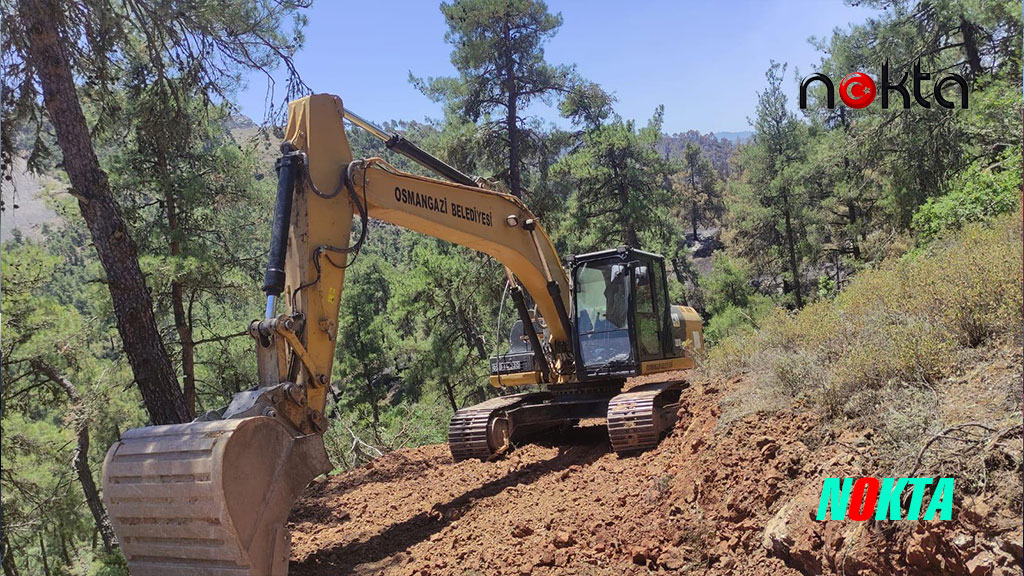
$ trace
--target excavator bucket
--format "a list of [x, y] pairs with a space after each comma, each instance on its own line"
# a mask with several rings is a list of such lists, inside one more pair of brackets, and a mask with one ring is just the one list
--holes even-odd
[[114, 530], [133, 576], [286, 576], [291, 538], [286, 529], [287, 516], [297, 497], [312, 478], [332, 469], [320, 435], [294, 437], [288, 427], [272, 417], [255, 417], [142, 428], [127, 431], [108, 451], [103, 470], [104, 498]]

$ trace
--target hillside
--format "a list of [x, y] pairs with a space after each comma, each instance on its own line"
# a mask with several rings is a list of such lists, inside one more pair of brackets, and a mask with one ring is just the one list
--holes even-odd
[[[982, 497], [956, 500], [953, 522], [864, 524], [852, 522], [813, 522], [823, 477], [856, 475], [875, 446], [871, 429], [823, 431], [820, 415], [800, 405], [770, 413], [730, 414], [730, 398], [761, 384], [748, 374], [728, 380], [697, 380], [684, 396], [676, 430], [654, 451], [625, 459], [611, 453], [602, 426], [583, 426], [554, 444], [522, 446], [500, 462], [453, 462], [445, 445], [399, 450], [361, 468], [316, 482], [293, 512], [290, 528], [293, 533], [292, 573], [299, 576], [448, 574], [645, 574], [664, 570], [716, 574], [921, 573], [970, 574], [1020, 574], [1021, 540], [1020, 490], [994, 486]], [[995, 400], [996, 390], [1021, 379], [1021, 350], [1006, 348], [988, 352], [958, 384], [974, 391], [977, 404]], [[1020, 455], [1020, 433], [986, 448], [995, 456]]]
[[58, 216], [45, 202], [47, 188], [58, 184], [56, 180], [49, 176], [38, 176], [26, 170], [25, 161], [20, 158], [15, 161], [10, 180], [3, 180], [1, 189], [4, 206], [0, 226], [0, 240], [5, 241], [13, 237], [14, 229], [33, 239], [40, 239], [43, 225], [56, 221]]

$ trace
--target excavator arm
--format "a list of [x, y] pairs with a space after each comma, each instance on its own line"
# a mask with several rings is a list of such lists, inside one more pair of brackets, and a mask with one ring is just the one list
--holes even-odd
[[[483, 187], [419, 176], [398, 170], [380, 158], [353, 160], [343, 122], [346, 115], [382, 138], [387, 135], [358, 116], [346, 114], [339, 97], [320, 93], [291, 103], [282, 159], [278, 163], [279, 186], [270, 254], [264, 288], [267, 294], [266, 317], [249, 327], [258, 344], [261, 387], [269, 389], [286, 382], [287, 394], [305, 396], [306, 406], [296, 407], [290, 401], [274, 407], [276, 414], [285, 416], [297, 429], [312, 433], [320, 431], [337, 336], [337, 322], [347, 260], [365, 238], [367, 219], [373, 218], [485, 253], [504, 264], [522, 315], [526, 314], [519, 287], [534, 299], [548, 336], [531, 335], [543, 377], [556, 381], [573, 377], [571, 338], [569, 280], [549, 237], [523, 202], [515, 196]], [[462, 182], [474, 181], [421, 150], [405, 148], [414, 159]], [[362, 220], [355, 245], [350, 243], [354, 215]], [[284, 301], [285, 312], [277, 317], [278, 300]]]
[[[560, 382], [573, 379], [569, 280], [547, 235], [522, 200], [472, 179], [406, 142], [389, 136], [353, 114], [346, 114], [339, 97], [321, 94], [291, 102], [282, 158], [277, 162], [278, 186], [270, 252], [264, 285], [267, 298], [264, 317], [248, 327], [256, 342], [259, 385], [236, 395], [226, 409], [208, 414], [191, 424], [130, 429], [108, 452], [104, 467], [104, 496], [125, 557], [134, 576], [174, 574], [286, 575], [290, 542], [285, 525], [291, 505], [312, 478], [331, 469], [320, 435], [326, 430], [325, 410], [338, 331], [338, 315], [347, 262], [365, 238], [367, 219], [374, 218], [486, 253], [504, 265], [519, 312], [538, 360], [538, 381]], [[418, 176], [398, 170], [379, 158], [353, 160], [343, 122], [346, 117], [451, 181]], [[525, 290], [535, 301], [543, 333], [538, 335], [522, 294]], [[350, 241], [355, 214], [362, 220], [355, 244]]]

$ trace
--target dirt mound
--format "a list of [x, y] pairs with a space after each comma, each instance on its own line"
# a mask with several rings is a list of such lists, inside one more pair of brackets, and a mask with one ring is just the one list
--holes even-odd
[[[364, 467], [320, 482], [310, 488], [292, 516], [293, 549], [292, 574], [310, 576], [352, 574], [643, 574], [660, 570], [717, 574], [901, 573], [908, 571], [983, 574], [997, 574], [1020, 567], [1020, 517], [1013, 529], [989, 509], [986, 517], [969, 526], [971, 512], [944, 523], [904, 523], [907, 527], [886, 532], [863, 522], [814, 522], [822, 476], [856, 476], [857, 433], [830, 443], [818, 438], [818, 418], [808, 411], [793, 410], [751, 415], [722, 426], [719, 421], [724, 393], [752, 383], [737, 379], [729, 382], [697, 383], [685, 394], [676, 430], [654, 451], [625, 459], [611, 453], [603, 426], [583, 426], [567, 433], [555, 443], [521, 447], [497, 462], [453, 462], [445, 446], [429, 446], [390, 454]], [[971, 537], [970, 542], [944, 543], [955, 534], [971, 534], [983, 525], [999, 538]]]

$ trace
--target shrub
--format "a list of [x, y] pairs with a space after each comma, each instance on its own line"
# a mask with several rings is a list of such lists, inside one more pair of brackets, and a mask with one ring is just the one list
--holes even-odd
[[746, 306], [742, 307], [730, 304], [713, 315], [708, 322], [705, 332], [706, 339], [713, 344], [720, 343], [729, 337], [749, 332], [755, 330], [763, 318], [773, 310], [775, 305], [771, 299], [763, 295], [755, 294], [748, 297]]
[[744, 308], [748, 306], [749, 299], [755, 294], [751, 283], [750, 272], [746, 262], [741, 259], [729, 256], [723, 253], [718, 253], [714, 255], [712, 271], [704, 282], [707, 294], [707, 309], [710, 314], [714, 315], [724, 312], [729, 308]]
[[1013, 210], [1020, 200], [1022, 185], [1022, 148], [1017, 146], [1007, 149], [994, 166], [983, 166], [976, 162], [952, 179], [950, 185], [951, 191], [942, 196], [929, 200], [916, 211], [911, 225], [926, 242], [946, 229], [956, 229], [968, 222], [978, 221]]
[[[971, 224], [952, 236], [939, 238], [927, 247], [859, 274], [834, 300], [817, 302], [794, 314], [777, 309], [759, 320], [760, 330], [729, 333], [710, 353], [709, 363], [713, 372], [730, 373], [739, 368], [759, 372], [773, 379], [782, 391], [812, 400], [830, 417], [848, 413], [849, 399], [866, 390], [881, 390], [888, 386], [930, 386], [953, 369], [957, 350], [979, 346], [997, 336], [1021, 341], [1024, 303], [1024, 252], [1022, 248], [1022, 216], [1019, 210], [986, 223]], [[728, 311], [720, 323], [728, 326]]]

